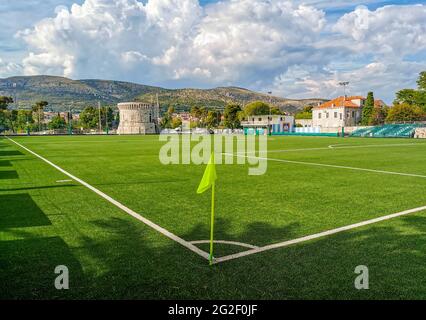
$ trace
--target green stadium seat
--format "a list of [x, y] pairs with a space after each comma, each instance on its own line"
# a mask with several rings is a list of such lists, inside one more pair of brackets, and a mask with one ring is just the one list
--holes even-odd
[[351, 135], [351, 137], [377, 137], [375, 138], [384, 137], [407, 137], [405, 138], [413, 137], [415, 130], [420, 127], [425, 127], [426, 125], [422, 124], [395, 124], [391, 125], [385, 125], [366, 128], [362, 128], [354, 131]]

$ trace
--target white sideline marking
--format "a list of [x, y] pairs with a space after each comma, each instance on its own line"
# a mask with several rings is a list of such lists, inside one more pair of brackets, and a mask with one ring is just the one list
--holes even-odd
[[426, 206], [412, 209], [389, 215], [373, 219], [350, 225], [326, 231], [292, 240], [287, 241], [253, 249], [244, 252], [238, 253], [215, 259], [214, 262], [216, 264], [250, 255], [274, 249], [285, 247], [307, 241], [335, 234], [369, 225], [399, 217], [417, 212], [424, 211], [426, 210]]
[[296, 161], [291, 160], [279, 159], [263, 157], [258, 157], [242, 155], [238, 155], [227, 153], [223, 153], [224, 155], [233, 156], [239, 157], [250, 158], [257, 160], [263, 160], [280, 162], [305, 165], [326, 167], [343, 169], [369, 172], [385, 174], [405, 176], [422, 178], [426, 178], [426, 175], [404, 173], [389, 171], [371, 169], [345, 166], [326, 164], [310, 162]]
[[[244, 243], [232, 241], [216, 240], [214, 240], [214, 243], [221, 244], [225, 244], [232, 245], [249, 248], [252, 249], [258, 248], [258, 246], [256, 246]], [[209, 244], [210, 242], [210, 240], [202, 240], [198, 241], [191, 241], [192, 244]]]
[[[267, 154], [272, 153], [284, 153], [288, 152], [305, 151], [327, 150], [334, 149], [343, 149], [362, 148], [383, 147], [407, 146], [411, 146], [422, 145], [426, 146], [426, 143], [406, 143], [402, 144], [386, 144], [368, 145], [352, 146], [354, 145], [349, 146], [344, 144], [340, 144], [330, 145], [327, 147], [306, 148], [290, 149], [268, 150]], [[257, 152], [238, 152], [235, 154], [252, 154]]]
[[72, 180], [60, 180], [56, 181], [56, 183], [63, 183], [72, 182]]
[[426, 145], [426, 143], [404, 143], [402, 144], [387, 144], [367, 145], [360, 145], [358, 146], [341, 144], [329, 145], [328, 148], [333, 149], [340, 149], [355, 148], [359, 148], [378, 147], [384, 147], [403, 146], [409, 146], [422, 145]]
[[42, 160], [67, 176], [83, 185], [125, 212], [130, 215], [174, 241], [178, 243], [204, 258], [208, 260], [209, 258], [209, 254], [205, 252], [189, 242], [188, 242], [177, 236], [165, 229], [156, 224], [130, 209], [101, 191], [82, 180], [73, 175], [41, 156], [19, 143], [10, 138], [6, 136], [6, 138], [25, 150], [30, 153]]
[[[265, 153], [279, 153], [288, 152], [301, 151], [305, 151], [324, 150], [329, 150], [329, 148], [323, 147], [319, 147], [317, 148], [307, 148], [291, 149], [273, 150], [269, 151], [269, 150]], [[258, 152], [264, 153], [266, 152], [258, 151], [253, 151], [249, 152], [239, 152], [235, 153], [238, 155], [245, 154], [254, 154]]]

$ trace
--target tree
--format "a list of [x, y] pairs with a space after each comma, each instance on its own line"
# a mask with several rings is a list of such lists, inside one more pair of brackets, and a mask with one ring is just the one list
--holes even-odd
[[312, 119], [312, 112], [313, 106], [305, 106], [302, 111], [298, 113], [295, 115], [295, 119]]
[[230, 104], [225, 107], [224, 114], [224, 126], [227, 128], [231, 129], [235, 129], [240, 128], [241, 124], [240, 122], [239, 115], [242, 110], [240, 106], [235, 104]]
[[17, 129], [20, 130], [29, 130], [34, 122], [33, 116], [31, 110], [18, 110], [17, 119]]
[[413, 89], [405, 89], [401, 90], [396, 93], [396, 97], [395, 104], [403, 103], [411, 105], [415, 105], [418, 98], [418, 94], [417, 90]]
[[295, 119], [312, 119], [312, 113], [304, 112], [300, 112], [295, 115]]
[[178, 128], [182, 125], [182, 121], [181, 118], [177, 117], [174, 117], [171, 122], [171, 126], [173, 130], [174, 129]]
[[208, 115], [209, 112], [207, 108], [206, 107], [202, 107], [201, 109], [200, 107], [200, 122], [203, 127], [206, 126], [206, 119]]
[[388, 108], [386, 107], [375, 107], [371, 116], [370, 120], [369, 125], [379, 125], [384, 124], [388, 114]]
[[86, 129], [94, 129], [98, 127], [99, 123], [99, 111], [95, 108], [91, 106], [89, 106], [84, 109], [80, 115], [80, 126]]
[[208, 115], [209, 110], [205, 107], [198, 107], [194, 106], [196, 107], [192, 107], [190, 112], [192, 117], [195, 118], [196, 118], [197, 126], [204, 127], [206, 124], [206, 119]]
[[37, 123], [39, 131], [41, 130], [42, 123], [44, 119], [44, 109], [49, 103], [46, 101], [39, 101], [32, 107], [33, 113], [37, 114], [36, 115]]
[[6, 124], [9, 129], [12, 130], [13, 133], [15, 133], [17, 129], [17, 125], [18, 111], [16, 110], [5, 110], [3, 111], [4, 115]]
[[418, 106], [422, 108], [426, 111], [426, 71], [421, 72], [417, 81], [418, 86], [418, 90], [412, 89], [402, 89], [396, 93], [396, 97], [395, 104], [402, 104], [400, 103], [408, 104], [414, 106]]
[[418, 86], [419, 90], [426, 90], [426, 71], [422, 71], [424, 72], [421, 72], [417, 81]]
[[13, 98], [5, 96], [0, 96], [0, 111], [5, 110], [6, 110], [9, 105], [10, 104], [14, 102]]
[[191, 108], [190, 113], [192, 117], [199, 119], [201, 116], [201, 111], [199, 107], [195, 106]]
[[261, 115], [268, 115], [270, 112], [270, 107], [269, 105], [265, 103], [260, 101], [255, 101], [257, 102], [253, 102], [245, 106], [244, 111], [244, 112], [246, 116]]
[[160, 127], [164, 129], [171, 129], [172, 127], [172, 119], [171, 115], [167, 112], [161, 119], [160, 123]]
[[209, 110], [205, 120], [205, 124], [207, 128], [212, 128], [217, 127], [220, 123], [221, 116], [220, 112], [215, 110], [211, 110], [210, 112]]
[[171, 105], [168, 109], [167, 113], [170, 115], [174, 114], [175, 112], [175, 108], [172, 106]]
[[402, 122], [409, 121], [407, 122], [416, 121], [420, 121], [424, 119], [425, 118], [425, 114], [421, 107], [415, 106], [413, 106], [406, 103], [402, 103], [400, 104], [395, 104], [389, 111], [386, 120], [389, 122]]
[[362, 125], [369, 125], [370, 121], [371, 123], [371, 119], [374, 109], [374, 96], [373, 92], [369, 92], [362, 111], [362, 119], [361, 121]]
[[48, 125], [49, 129], [53, 130], [56, 129], [64, 129], [66, 126], [66, 122], [64, 118], [62, 118], [59, 114], [55, 116], [51, 120]]
[[[111, 128], [112, 125], [114, 121], [114, 112], [112, 108], [108, 106], [109, 107], [102, 107], [101, 110], [101, 122], [103, 127], [108, 127], [108, 129]], [[98, 119], [99, 117], [99, 112], [98, 114]], [[99, 127], [99, 123], [97, 124]], [[99, 120], [97, 121], [98, 123], [99, 121]]]
[[10, 97], [4, 96], [0, 96], [0, 130], [6, 130], [10, 128], [10, 113], [7, 109], [9, 105], [9, 104], [13, 103], [13, 99]]
[[274, 115], [282, 115], [283, 113], [280, 109], [276, 107], [272, 107], [271, 110], [271, 114]]
[[115, 116], [113, 123], [114, 128], [117, 128], [119, 126], [120, 120], [120, 114], [121, 113], [117, 112], [116, 111]]

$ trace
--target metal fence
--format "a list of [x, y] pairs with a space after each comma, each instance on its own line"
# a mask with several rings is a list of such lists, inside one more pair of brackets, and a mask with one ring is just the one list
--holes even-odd
[[61, 135], [115, 135], [117, 134], [117, 130], [110, 130], [107, 132], [105, 131], [99, 132], [99, 130], [92, 130], [88, 129], [80, 130], [74, 130], [70, 131], [66, 129], [60, 129], [56, 130], [45, 130], [37, 132], [13, 132], [9, 130], [4, 131], [0, 131], [0, 133], [4, 135], [15, 136], [38, 136]]

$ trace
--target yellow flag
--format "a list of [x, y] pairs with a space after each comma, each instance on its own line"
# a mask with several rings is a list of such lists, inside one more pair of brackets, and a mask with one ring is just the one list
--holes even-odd
[[210, 265], [212, 265], [214, 260], [213, 252], [214, 246], [214, 226], [215, 204], [215, 182], [217, 179], [215, 164], [214, 152], [212, 152], [211, 156], [197, 191], [198, 195], [199, 194], [203, 193], [211, 188], [212, 188], [211, 212], [211, 221], [210, 244], [210, 253], [209, 257]]
[[212, 152], [210, 159], [208, 163], [202, 179], [198, 188], [197, 193], [200, 194], [210, 189], [217, 179], [216, 170], [215, 165], [214, 152]]

